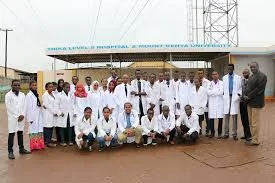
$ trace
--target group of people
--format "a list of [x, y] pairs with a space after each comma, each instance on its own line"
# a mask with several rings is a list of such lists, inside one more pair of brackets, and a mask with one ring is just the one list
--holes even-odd
[[[218, 71], [212, 71], [211, 81], [205, 78], [204, 70], [200, 69], [196, 72], [189, 72], [187, 77], [186, 73], [175, 71], [171, 80], [170, 72], [158, 73], [158, 80], [156, 74], [148, 74], [139, 70], [135, 70], [135, 79], [126, 74], [118, 78], [115, 69], [111, 70], [111, 76], [100, 81], [95, 81], [89, 76], [85, 78], [85, 86], [80, 82], [77, 76], [72, 76], [72, 84], [60, 79], [58, 83], [48, 82], [45, 86], [45, 92], [40, 99], [37, 90], [37, 85], [35, 81], [30, 82], [30, 92], [25, 96], [20, 90], [20, 80], [12, 80], [11, 91], [6, 94], [5, 100], [8, 116], [8, 126], [9, 130], [8, 145], [9, 158], [14, 160], [13, 143], [15, 134], [17, 132], [19, 151], [22, 155], [31, 153], [25, 149], [23, 143], [23, 133], [25, 121], [29, 124], [30, 150], [32, 151], [56, 146], [56, 141], [62, 146], [72, 146], [75, 142], [80, 149], [86, 148], [91, 152], [93, 143], [97, 140], [99, 152], [108, 147], [115, 147], [122, 144], [135, 142], [136, 147], [140, 147], [142, 141], [144, 146], [155, 145], [160, 141], [168, 142], [173, 145], [177, 141], [190, 144], [194, 144], [202, 133], [202, 121], [206, 121], [205, 135], [210, 138], [215, 137], [215, 128], [214, 121], [218, 118], [218, 138], [229, 139], [229, 127], [230, 115], [233, 120], [232, 137], [237, 141], [237, 116], [240, 110], [244, 133], [244, 138], [247, 145], [258, 145], [259, 117], [259, 111], [264, 105], [264, 95], [267, 79], [266, 75], [259, 71], [259, 63], [253, 62], [249, 66], [253, 76], [247, 68], [243, 72], [243, 78], [234, 73], [234, 64], [228, 64], [228, 73], [220, 81]], [[223, 128], [223, 118], [225, 123]]]

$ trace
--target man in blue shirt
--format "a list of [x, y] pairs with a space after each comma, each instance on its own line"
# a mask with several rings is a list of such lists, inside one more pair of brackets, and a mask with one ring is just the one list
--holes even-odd
[[234, 64], [229, 64], [228, 67], [228, 74], [223, 77], [224, 87], [224, 98], [223, 96], [224, 102], [223, 100], [224, 106], [224, 116], [225, 120], [224, 133], [225, 133], [223, 137], [225, 139], [229, 138], [229, 125], [230, 115], [231, 115], [233, 119], [233, 123], [232, 134], [234, 140], [238, 140], [237, 135], [237, 117], [239, 110], [240, 98], [242, 94], [241, 79], [241, 77], [235, 74], [234, 71]]

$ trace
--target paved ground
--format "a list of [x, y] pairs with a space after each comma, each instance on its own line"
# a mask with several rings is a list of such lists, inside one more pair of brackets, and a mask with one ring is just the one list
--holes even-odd
[[[275, 103], [271, 104], [267, 104], [262, 113], [261, 134], [261, 145], [257, 147], [248, 147], [240, 140], [235, 143], [232, 139], [226, 140], [208, 139], [204, 137], [194, 146], [187, 146], [179, 145], [173, 146], [165, 145], [136, 149], [132, 146], [128, 146], [121, 149], [115, 149], [113, 152], [107, 151], [100, 153], [96, 151], [92, 152], [80, 152], [74, 147], [50, 149], [43, 151], [36, 152], [27, 156], [20, 156], [15, 145], [16, 154], [16, 161], [8, 160], [7, 155], [7, 135], [6, 114], [4, 105], [0, 104], [0, 115], [1, 119], [0, 128], [0, 183], [11, 183], [15, 182], [30, 183], [73, 183], [80, 182], [84, 183], [89, 182], [118, 183], [129, 182], [134, 183], [138, 182], [142, 183], [149, 182], [172, 182], [176, 183], [187, 182], [193, 182], [230, 183], [234, 182], [259, 183], [275, 183]], [[27, 135], [25, 135], [25, 144], [28, 143]], [[240, 126], [240, 136], [242, 135]]]

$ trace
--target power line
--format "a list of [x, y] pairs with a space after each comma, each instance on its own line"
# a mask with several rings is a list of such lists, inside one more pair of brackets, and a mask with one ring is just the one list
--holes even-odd
[[144, 4], [142, 8], [137, 15], [133, 20], [126, 30], [121, 36], [119, 40], [120, 42], [128, 32], [132, 26], [136, 21], [140, 15], [146, 7], [150, 1], [151, 0], [147, 0], [145, 4]]
[[123, 24], [124, 25], [128, 18], [131, 14], [136, 6], [139, 0], [136, 0], [133, 5], [131, 9], [120, 25], [120, 28]]
[[92, 45], [93, 45], [96, 32], [96, 30], [97, 26], [100, 13], [101, 10], [102, 0], [100, 0], [100, 5], [99, 3], [98, 11], [95, 24], [94, 31], [92, 37]]

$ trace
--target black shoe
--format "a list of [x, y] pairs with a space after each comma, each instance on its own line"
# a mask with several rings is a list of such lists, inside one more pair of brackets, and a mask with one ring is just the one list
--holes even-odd
[[242, 140], [247, 139], [244, 135], [243, 137], [241, 137]]
[[30, 152], [25, 149], [23, 149], [19, 150], [19, 153], [22, 154], [31, 154], [31, 152]]
[[98, 151], [100, 152], [104, 151], [105, 147], [103, 146], [101, 147], [99, 147]]
[[212, 138], [216, 135], [212, 134], [211, 134], [207, 137], [210, 138]]
[[237, 141], [238, 139], [238, 137], [237, 136], [233, 136], [233, 140]]
[[229, 135], [225, 135], [221, 138], [226, 139], [230, 138], [229, 137]]
[[153, 146], [157, 145], [157, 143], [155, 139], [152, 140], [152, 144]]
[[15, 159], [15, 157], [13, 153], [11, 151], [8, 155], [8, 158], [11, 159]]
[[223, 134], [218, 134], [218, 137], [216, 138], [220, 139], [223, 138], [222, 135]]

